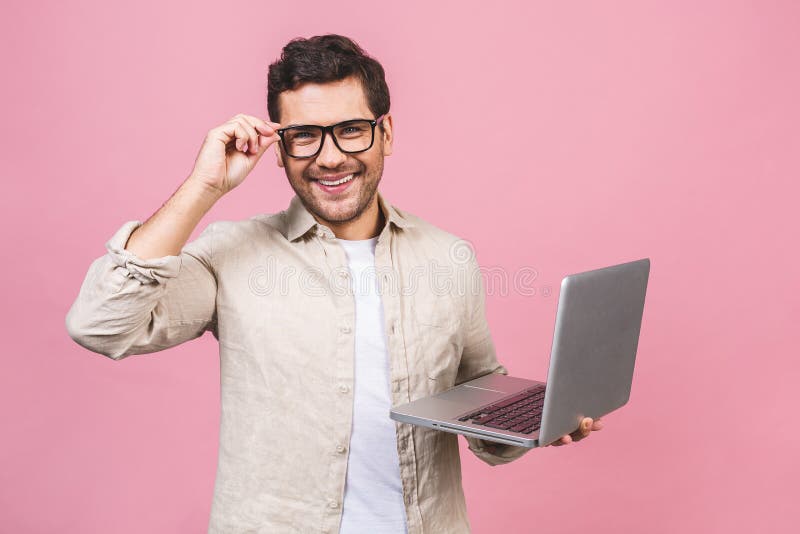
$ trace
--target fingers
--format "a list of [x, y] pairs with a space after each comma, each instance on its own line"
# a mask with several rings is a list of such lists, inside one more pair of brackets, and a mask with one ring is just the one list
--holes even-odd
[[553, 446], [561, 446], [582, 440], [586, 437], [593, 431], [602, 429], [604, 425], [600, 418], [594, 420], [588, 416], [582, 419], [581, 424], [577, 430], [560, 438], [551, 444]]
[[237, 150], [241, 148], [243, 141], [240, 140], [247, 138], [246, 132], [242, 126], [235, 120], [231, 120], [214, 129], [209, 132], [209, 136], [216, 138], [223, 142], [226, 146], [234, 143]]
[[262, 135], [273, 135], [274, 132], [281, 127], [280, 123], [260, 119], [257, 117], [250, 116], [244, 115], [245, 119], [249, 122]]
[[573, 441], [570, 435], [566, 435], [553, 442], [546, 446], [561, 446], [566, 445], [572, 442]]
[[586, 417], [582, 419], [579, 429], [570, 434], [572, 441], [579, 441], [583, 439], [589, 435], [592, 431], [593, 419], [589, 417]]
[[257, 154], [271, 144], [278, 136], [275, 130], [280, 127], [279, 123], [268, 121], [250, 115], [238, 114], [219, 127], [211, 131], [212, 135], [216, 137], [228, 147], [233, 146], [238, 150], [246, 154]]
[[246, 153], [251, 152], [249, 153], [257, 152], [258, 144], [258, 134], [255, 128], [244, 114], [240, 114], [234, 117], [234, 121], [238, 123], [244, 131], [246, 137], [238, 140], [237, 148]]
[[257, 154], [260, 150], [270, 145], [278, 136], [275, 131], [280, 127], [280, 123], [274, 123], [270, 121], [266, 121], [254, 116], [240, 114], [239, 117], [249, 126], [249, 130], [251, 137], [248, 143], [248, 151], [252, 154]]

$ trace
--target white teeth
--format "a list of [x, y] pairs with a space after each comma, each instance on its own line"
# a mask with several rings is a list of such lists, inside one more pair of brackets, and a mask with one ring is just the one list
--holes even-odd
[[318, 180], [321, 184], [328, 186], [333, 186], [341, 184], [346, 182], [350, 180], [354, 177], [354, 173], [350, 175], [346, 176], [339, 180], [334, 181], [330, 181]]

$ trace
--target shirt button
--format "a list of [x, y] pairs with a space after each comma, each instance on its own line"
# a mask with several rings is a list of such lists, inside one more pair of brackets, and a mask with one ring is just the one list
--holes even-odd
[[349, 386], [345, 384], [340, 384], [338, 390], [342, 393], [348, 393], [350, 390]]
[[344, 326], [340, 328], [341, 332], [347, 334], [351, 332], [351, 328], [348, 326]]
[[339, 453], [344, 453], [346, 449], [343, 445], [337, 445], [336, 450]]
[[339, 504], [337, 501], [335, 501], [331, 500], [330, 502], [329, 500], [328, 506], [329, 508], [334, 509], [338, 508]]

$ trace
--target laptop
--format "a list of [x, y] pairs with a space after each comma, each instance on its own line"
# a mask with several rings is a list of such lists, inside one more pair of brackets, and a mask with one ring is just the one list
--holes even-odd
[[502, 443], [531, 448], [545, 446], [578, 429], [583, 417], [598, 418], [625, 405], [629, 400], [650, 267], [649, 257], [638, 260], [570, 275], [562, 280], [549, 365], [546, 382], [494, 373], [481, 376], [437, 394], [392, 408], [389, 415], [393, 420]]

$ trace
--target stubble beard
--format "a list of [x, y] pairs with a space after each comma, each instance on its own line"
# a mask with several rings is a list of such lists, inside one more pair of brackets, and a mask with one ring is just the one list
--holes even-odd
[[316, 196], [311, 191], [318, 186], [304, 177], [303, 179], [309, 187], [306, 191], [299, 191], [292, 182], [290, 184], [308, 211], [314, 215], [319, 220], [337, 225], [358, 219], [367, 209], [372, 203], [377, 191], [378, 186], [382, 177], [383, 166], [381, 162], [381, 165], [373, 171], [378, 176], [373, 180], [364, 172], [357, 178], [361, 183], [361, 185], [354, 209], [342, 214], [328, 213], [318, 201]]

